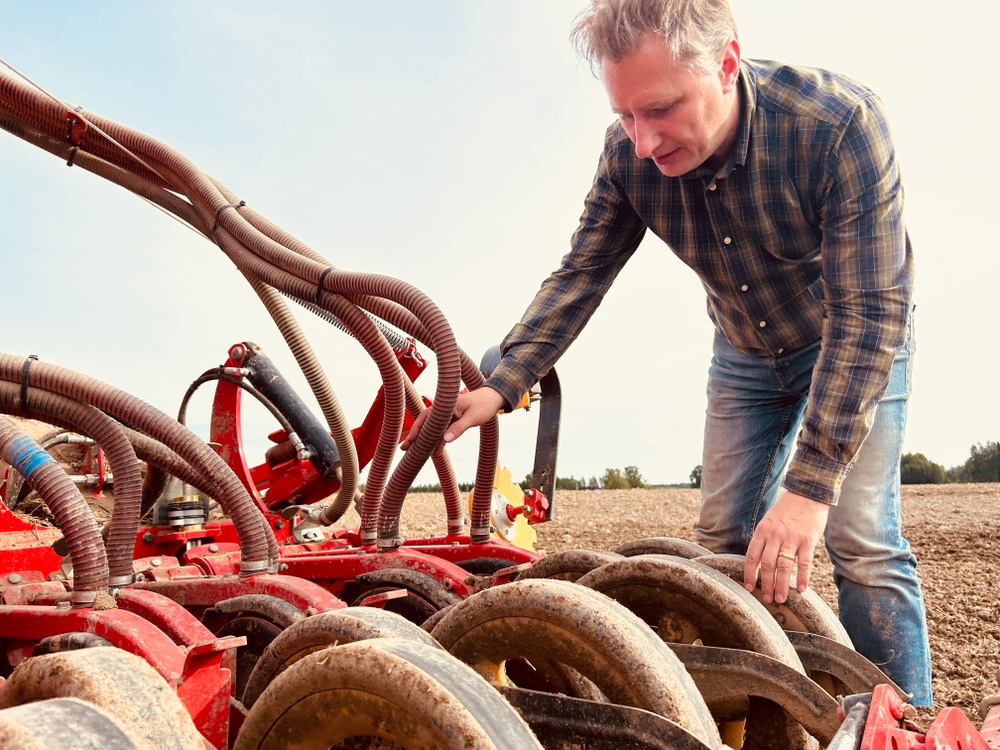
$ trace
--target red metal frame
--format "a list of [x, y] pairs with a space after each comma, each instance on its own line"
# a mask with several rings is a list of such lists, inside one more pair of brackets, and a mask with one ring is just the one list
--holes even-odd
[[961, 710], [956, 708], [946, 708], [940, 712], [924, 734], [903, 727], [904, 705], [891, 685], [878, 685], [874, 690], [860, 750], [991, 750], [990, 746]]
[[[176, 692], [201, 733], [215, 748], [228, 747], [230, 715], [230, 697], [232, 690], [236, 648], [245, 644], [245, 638], [237, 637], [217, 638], [192, 615], [174, 601], [150, 592], [130, 591], [118, 598], [119, 607], [103, 610], [65, 608], [66, 601], [47, 606], [41, 603], [12, 605], [0, 605], [0, 641], [10, 668], [32, 655], [39, 641], [47, 637], [76, 632], [87, 632], [100, 636], [112, 644], [142, 658], [154, 668]], [[58, 600], [64, 597], [53, 595], [50, 599]], [[41, 602], [46, 598], [35, 596], [36, 601]]]

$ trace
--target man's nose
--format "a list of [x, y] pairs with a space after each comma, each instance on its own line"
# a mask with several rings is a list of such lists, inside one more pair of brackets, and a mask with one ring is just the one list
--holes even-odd
[[655, 129], [636, 116], [634, 124], [635, 126], [635, 137], [634, 139], [636, 156], [641, 159], [652, 157], [659, 145], [660, 140]]

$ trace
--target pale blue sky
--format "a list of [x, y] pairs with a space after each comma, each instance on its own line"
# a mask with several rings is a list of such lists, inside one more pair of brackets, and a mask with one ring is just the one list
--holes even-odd
[[[341, 268], [392, 274], [428, 293], [448, 316], [460, 344], [475, 358], [502, 338], [565, 251], [588, 190], [611, 111], [601, 86], [575, 57], [566, 36], [583, 0], [503, 0], [412, 2], [9, 2], [0, 0], [0, 56], [58, 97], [162, 139]], [[976, 17], [943, 16], [939, 2], [732, 0], [745, 55], [838, 69], [875, 88], [889, 110], [907, 191], [907, 219], [918, 262], [918, 358], [906, 448], [949, 466], [963, 462], [973, 443], [1000, 439], [999, 358], [992, 348], [1000, 261], [992, 225], [995, 192], [990, 183], [1000, 168], [994, 134], [999, 106], [994, 91], [1000, 68], [991, 50], [1000, 12], [986, 4]], [[191, 379], [222, 360], [230, 343], [247, 338], [261, 343], [291, 377], [295, 366], [253, 293], [219, 250], [124, 191], [0, 131], [0, 209], [4, 228], [0, 250], [0, 315], [5, 322], [1, 351], [38, 356], [113, 383], [172, 413]], [[592, 476], [611, 466], [637, 465], [650, 482], [683, 482], [700, 458], [705, 379], [711, 338], [702, 289], [693, 275], [655, 238], [645, 241], [582, 336], [559, 364], [565, 403], [559, 473]], [[308, 332], [354, 425], [362, 419], [380, 382], [360, 347], [327, 325], [309, 322]], [[515, 414], [501, 420], [501, 458], [519, 478], [531, 468], [534, 415]], [[461, 479], [474, 473], [475, 440], [466, 438], [450, 451]], [[208, 394], [191, 408], [193, 427], [204, 426]], [[255, 437], [272, 428], [266, 419], [250, 414]], [[433, 393], [429, 372], [421, 389]]]

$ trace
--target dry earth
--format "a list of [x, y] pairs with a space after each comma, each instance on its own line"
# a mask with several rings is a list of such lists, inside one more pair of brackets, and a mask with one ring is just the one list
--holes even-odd
[[[979, 726], [978, 703], [983, 697], [1000, 693], [996, 677], [1000, 660], [1000, 498], [1000, 484], [911, 485], [903, 488], [904, 531], [917, 556], [927, 604], [933, 672], [934, 708], [919, 713], [918, 726], [947, 706], [960, 707]], [[551, 552], [574, 548], [609, 549], [625, 541], [650, 536], [674, 536], [694, 541], [692, 528], [700, 493], [690, 489], [640, 489], [620, 491], [560, 491], [555, 499], [555, 521], [537, 527], [537, 550]], [[402, 532], [412, 537], [443, 531], [443, 497], [437, 494], [410, 494], [403, 509]], [[829, 560], [822, 550], [816, 554], [813, 588], [836, 610], [836, 601]]]

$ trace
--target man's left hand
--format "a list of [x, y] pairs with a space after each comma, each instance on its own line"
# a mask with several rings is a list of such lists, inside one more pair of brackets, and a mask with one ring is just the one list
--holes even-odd
[[763, 602], [786, 602], [792, 572], [796, 573], [796, 587], [801, 593], [808, 585], [814, 550], [824, 531], [830, 506], [826, 504], [783, 490], [774, 505], [765, 515], [756, 528], [747, 550], [743, 584], [750, 591], [754, 590], [759, 572]]

